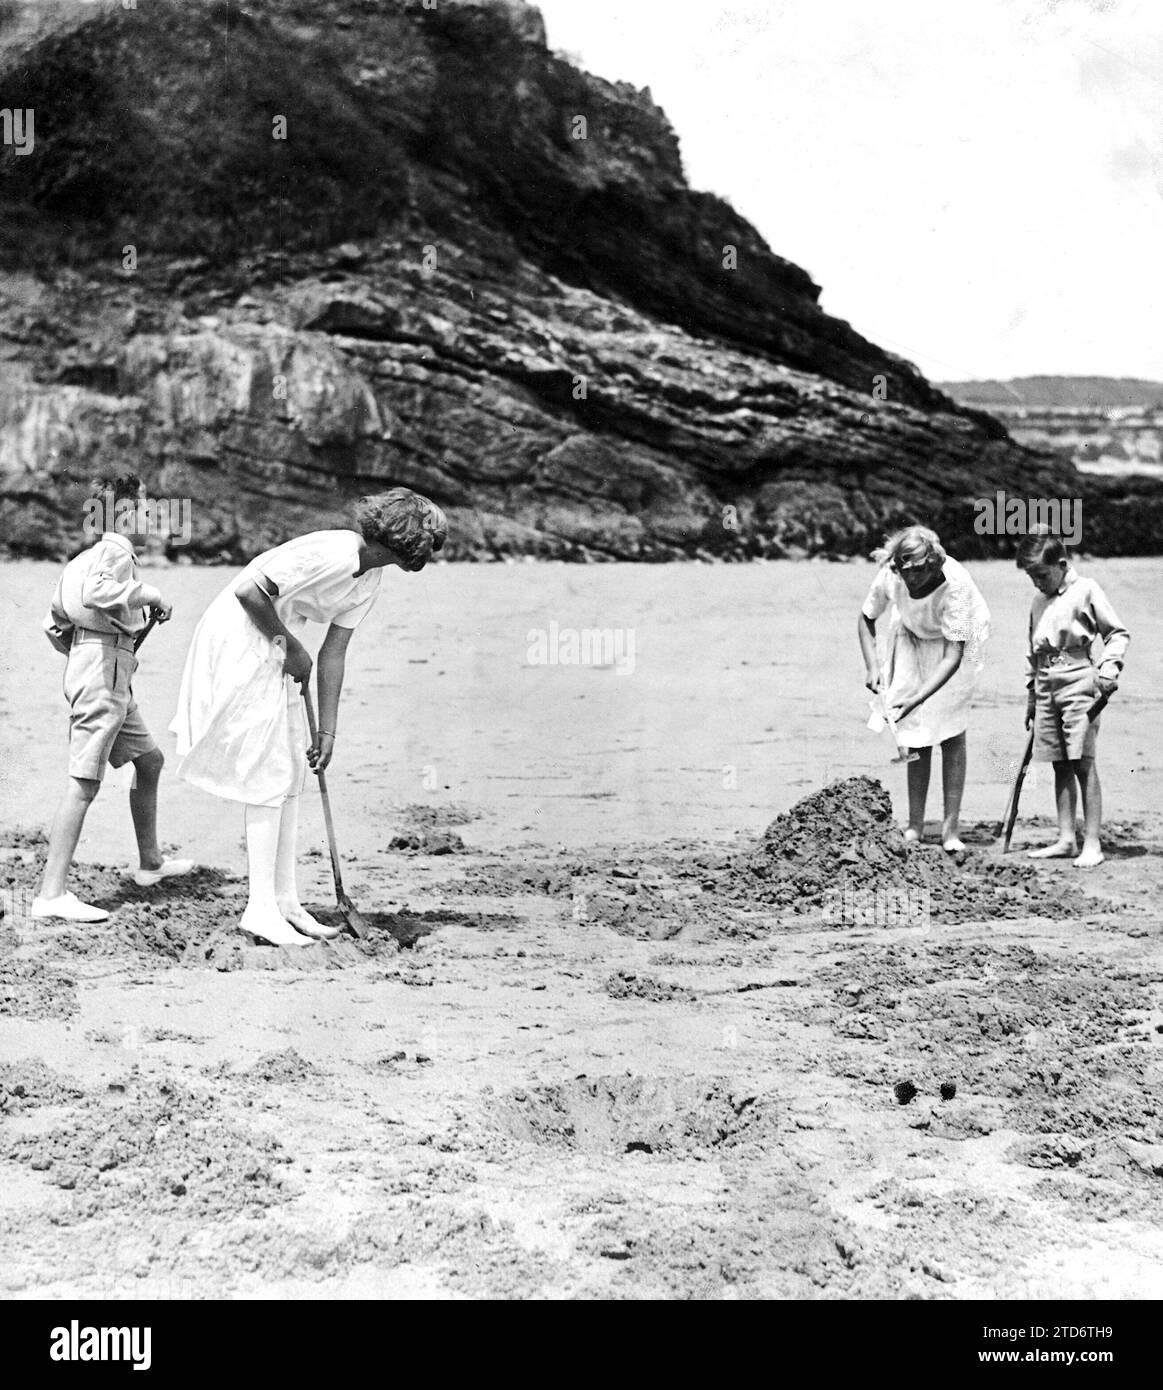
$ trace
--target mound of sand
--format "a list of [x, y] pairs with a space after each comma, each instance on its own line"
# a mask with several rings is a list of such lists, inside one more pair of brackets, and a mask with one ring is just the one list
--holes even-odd
[[77, 1194], [69, 1219], [85, 1219], [115, 1211], [159, 1215], [181, 1206], [205, 1220], [255, 1212], [290, 1199], [281, 1172], [291, 1159], [274, 1137], [248, 1128], [232, 1119], [215, 1094], [165, 1077], [146, 1079], [135, 1074], [128, 1080], [85, 1094], [58, 1125], [44, 1132], [22, 1132], [0, 1150], [0, 1156], [45, 1174], [49, 1183]]
[[951, 922], [1035, 916], [1074, 917], [1095, 911], [1099, 906], [1031, 866], [1017, 861], [990, 862], [971, 853], [951, 856], [935, 845], [906, 844], [893, 819], [890, 797], [879, 781], [863, 776], [837, 782], [803, 799], [771, 823], [759, 842], [736, 858], [726, 877], [727, 895], [759, 907], [799, 913], [826, 913], [843, 926], [859, 921], [880, 925], [920, 924], [929, 919]]
[[736, 861], [737, 876], [745, 881], [748, 891], [759, 895], [764, 905], [802, 911], [823, 908], [827, 896], [835, 890], [897, 886], [903, 888], [909, 883], [909, 851], [894, 823], [890, 796], [880, 784], [864, 775], [833, 784], [802, 799], [770, 824], [760, 842]]
[[13, 1114], [40, 1106], [61, 1104], [84, 1095], [82, 1089], [69, 1078], [60, 1076], [39, 1059], [32, 1058], [9, 1064], [0, 1064], [0, 1116]]
[[266, 1083], [283, 1084], [295, 1084], [312, 1079], [320, 1074], [318, 1067], [303, 1057], [294, 1048], [287, 1048], [261, 1057], [241, 1074], [248, 1078]]

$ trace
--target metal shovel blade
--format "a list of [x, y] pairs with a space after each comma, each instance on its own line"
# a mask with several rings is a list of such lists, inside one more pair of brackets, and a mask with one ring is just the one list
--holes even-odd
[[882, 664], [880, 675], [880, 686], [877, 693], [879, 698], [881, 713], [892, 737], [896, 751], [896, 756], [889, 761], [893, 764], [906, 764], [919, 760], [920, 755], [916, 751], [904, 748], [900, 745], [896, 730], [896, 726], [890, 715], [889, 704], [885, 693], [888, 688], [888, 672]]
[[337, 906], [346, 926], [357, 939], [362, 940], [367, 936], [369, 928], [365, 919], [345, 893], [339, 897]]

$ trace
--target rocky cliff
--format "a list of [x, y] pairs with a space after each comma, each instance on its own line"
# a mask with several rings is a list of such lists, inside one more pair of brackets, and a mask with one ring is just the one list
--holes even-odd
[[910, 367], [818, 308], [819, 288], [721, 200], [687, 188], [674, 132], [648, 92], [594, 78], [548, 50], [538, 11], [512, 0], [252, 0], [248, 3], [55, 4], [35, 32], [27, 5], [8, 0], [0, 86], [5, 108], [35, 113], [35, 149], [0, 148], [0, 529], [8, 552], [58, 556], [80, 548], [81, 501], [96, 471], [134, 467], [154, 495], [192, 499], [192, 557], [241, 559], [299, 529], [340, 523], [353, 495], [401, 482], [430, 494], [451, 512], [454, 557], [537, 555], [587, 559], [864, 553], [888, 526], [919, 518], [935, 524], [962, 554], [990, 552], [973, 530], [972, 498], [993, 494], [1094, 496], [1087, 534], [1097, 549], [1134, 550], [1163, 533], [1163, 486], [1086, 481], [1061, 457], [1022, 450], [989, 415], [957, 406]]

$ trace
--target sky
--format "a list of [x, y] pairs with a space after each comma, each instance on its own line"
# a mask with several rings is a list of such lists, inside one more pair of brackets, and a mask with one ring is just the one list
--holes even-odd
[[821, 307], [938, 380], [1052, 374], [1163, 377], [1163, 4], [1158, 0], [538, 0], [551, 45], [601, 77], [648, 87], [678, 133], [689, 183], [722, 196], [759, 229], [774, 251], [805, 268], [822, 288]]

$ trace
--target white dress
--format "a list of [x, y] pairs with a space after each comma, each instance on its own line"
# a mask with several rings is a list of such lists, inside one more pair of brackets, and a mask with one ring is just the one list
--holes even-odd
[[226, 799], [264, 806], [277, 805], [302, 790], [306, 772], [307, 730], [299, 684], [282, 672], [284, 653], [261, 633], [237, 600], [236, 593], [243, 581], [265, 574], [280, 590], [272, 602], [279, 619], [299, 639], [308, 621], [355, 629], [370, 609], [378, 593], [382, 571], [373, 569], [358, 577], [360, 535], [350, 530], [310, 532], [258, 556], [212, 601], [196, 627], [185, 664], [175, 717], [169, 728], [177, 735], [177, 752], [185, 759], [178, 774], [189, 783]]
[[[861, 610], [866, 617], [877, 621], [878, 658], [888, 675], [887, 699], [890, 707], [917, 692], [939, 664], [945, 640], [965, 643], [961, 664], [951, 679], [896, 726], [901, 745], [908, 748], [931, 747], [966, 730], [974, 690], [984, 663], [984, 648], [989, 635], [990, 613], [983, 597], [965, 568], [950, 556], [943, 565], [945, 582], [924, 598], [911, 598], [903, 580], [885, 563], [877, 573]], [[869, 728], [879, 732], [885, 726], [879, 699], [874, 699]], [[888, 612], [887, 624], [878, 621]]]

